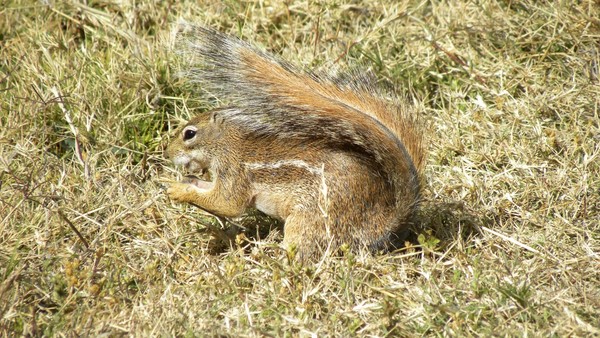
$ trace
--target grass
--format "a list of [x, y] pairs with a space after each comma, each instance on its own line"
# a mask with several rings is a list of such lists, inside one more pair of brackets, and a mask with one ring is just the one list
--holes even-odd
[[[6, 0], [0, 7], [0, 288], [0, 336], [196, 336], [211, 335], [250, 336], [587, 336], [600, 335], [600, 20], [600, 4], [596, 1], [376, 1], [220, 2], [63, 2]], [[276, 230], [252, 244], [240, 236], [232, 249], [214, 255], [211, 245], [220, 228], [192, 207], [169, 202], [159, 179], [175, 175], [162, 153], [169, 134], [179, 121], [213, 105], [176, 76], [179, 64], [167, 47], [171, 26], [179, 17], [213, 26], [257, 43], [297, 64], [318, 69], [368, 67], [401, 92], [419, 97], [428, 146], [426, 178], [420, 225], [414, 228], [418, 242], [395, 254], [368, 256], [349, 254], [302, 268], [277, 246], [282, 237]]]

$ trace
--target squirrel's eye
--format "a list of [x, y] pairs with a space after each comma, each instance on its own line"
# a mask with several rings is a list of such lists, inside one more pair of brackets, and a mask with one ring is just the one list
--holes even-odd
[[195, 137], [197, 131], [190, 129], [184, 131], [184, 136], [183, 134], [184, 141], [190, 140], [191, 139]]

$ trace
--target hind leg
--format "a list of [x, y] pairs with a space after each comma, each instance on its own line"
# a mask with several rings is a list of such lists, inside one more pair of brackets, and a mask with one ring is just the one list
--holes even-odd
[[319, 260], [330, 248], [337, 250], [334, 244], [337, 244], [332, 231], [328, 231], [323, 218], [307, 213], [294, 213], [286, 219], [284, 227], [284, 237], [283, 244], [285, 248], [289, 250], [293, 247], [297, 248], [297, 253], [296, 257], [301, 261]]

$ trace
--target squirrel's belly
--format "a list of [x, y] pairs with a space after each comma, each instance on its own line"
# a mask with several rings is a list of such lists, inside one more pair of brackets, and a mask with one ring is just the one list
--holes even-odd
[[289, 194], [284, 194], [283, 192], [271, 191], [264, 191], [264, 190], [255, 194], [253, 201], [254, 207], [258, 210], [270, 216], [281, 220], [285, 220], [288, 216], [290, 212], [288, 202], [290, 198]]

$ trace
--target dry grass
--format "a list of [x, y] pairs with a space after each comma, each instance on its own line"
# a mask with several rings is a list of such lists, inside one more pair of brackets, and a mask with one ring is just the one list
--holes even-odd
[[[600, 335], [600, 4], [596, 1], [385, 1], [257, 2], [190, 3], [128, 2], [35, 2], [7, 0], [0, 9], [0, 335], [60, 336], [95, 335], [170, 336], [219, 335], [449, 336], [579, 336]], [[319, 68], [369, 66], [383, 79], [422, 98], [429, 145], [422, 223], [416, 230], [420, 244], [399, 253], [374, 257], [355, 255], [328, 259], [312, 267], [297, 266], [279, 248], [277, 231], [252, 246], [241, 240], [239, 247], [213, 256], [205, 218], [192, 208], [167, 201], [158, 179], [174, 175], [161, 153], [169, 131], [181, 120], [211, 104], [176, 78], [177, 64], [165, 46], [171, 26], [179, 17], [216, 26], [262, 45], [296, 63]]]

